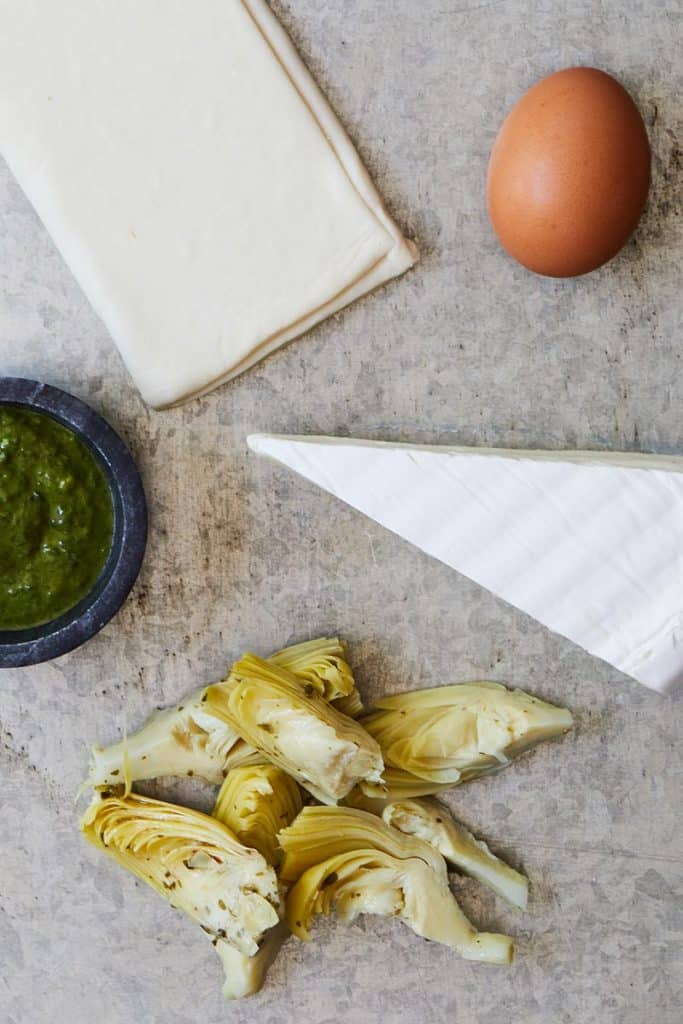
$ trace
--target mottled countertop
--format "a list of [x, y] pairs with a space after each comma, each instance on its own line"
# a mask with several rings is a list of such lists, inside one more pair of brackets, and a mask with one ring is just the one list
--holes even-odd
[[[88, 646], [49, 665], [0, 673], [0, 1021], [4, 1024], [218, 1024], [333, 1024], [485, 1024], [679, 1024], [682, 986], [681, 700], [652, 694], [303, 482], [248, 454], [244, 438], [251, 431], [346, 433], [374, 438], [547, 448], [580, 447], [683, 452], [680, 158], [683, 8], [670, 0], [576, 0], [571, 4], [517, 0], [295, 0], [275, 5], [348, 128], [396, 217], [421, 248], [422, 260], [412, 272], [286, 347], [228, 386], [179, 410], [156, 413], [142, 405], [107, 335], [8, 170], [0, 166], [0, 371], [42, 378], [85, 398], [120, 430], [139, 460], [151, 507], [151, 537], [143, 573], [124, 610]], [[453, 791], [451, 806], [533, 880], [530, 914], [513, 913], [471, 881], [454, 883], [466, 910], [480, 927], [513, 933], [519, 958], [511, 971], [467, 964], [394, 921], [366, 918], [352, 928], [321, 921], [311, 946], [289, 939], [261, 995], [239, 1006], [222, 1004], [220, 963], [195, 926], [80, 841], [74, 794], [86, 770], [88, 743], [113, 740], [139, 724], [149, 710], [222, 675], [232, 658], [248, 647], [264, 653], [293, 640], [336, 631], [346, 638], [364, 695], [484, 676], [513, 683], [573, 708], [578, 726], [563, 742], [542, 747], [501, 774]], [[617, 74], [637, 99], [649, 127], [654, 153], [654, 181], [648, 212], [635, 238], [612, 264], [583, 279], [553, 282], [529, 275], [502, 254], [486, 221], [483, 192], [487, 155], [504, 112], [533, 81], [551, 70], [577, 63], [595, 64]], [[208, 796], [195, 790], [190, 798], [205, 806]]]

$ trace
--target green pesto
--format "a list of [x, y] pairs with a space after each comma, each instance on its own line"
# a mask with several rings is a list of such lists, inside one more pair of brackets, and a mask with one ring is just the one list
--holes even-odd
[[23, 408], [0, 404], [0, 630], [16, 630], [34, 627], [54, 619], [73, 607], [92, 589], [108, 557], [113, 536], [113, 508], [109, 486], [102, 470], [92, 453], [74, 433], [48, 416]]

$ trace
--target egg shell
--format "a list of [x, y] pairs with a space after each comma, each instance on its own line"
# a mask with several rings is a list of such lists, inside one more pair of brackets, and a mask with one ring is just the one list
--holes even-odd
[[640, 113], [626, 90], [611, 76], [595, 68], [577, 67], [560, 71], [541, 80], [525, 93], [504, 121], [493, 147], [488, 170], [487, 197], [489, 216], [500, 241], [507, 252], [527, 268], [541, 275], [567, 277], [588, 273], [611, 259], [625, 244], [641, 218], [649, 188], [651, 155], [646, 130]]

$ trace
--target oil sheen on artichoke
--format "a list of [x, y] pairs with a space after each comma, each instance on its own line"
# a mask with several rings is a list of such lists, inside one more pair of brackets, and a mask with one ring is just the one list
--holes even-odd
[[18, 630], [34, 627], [54, 619], [72, 608], [93, 588], [107, 559], [113, 536], [113, 510], [110, 490], [102, 469], [84, 443], [69, 429], [47, 416], [24, 408], [0, 404], [0, 630]]

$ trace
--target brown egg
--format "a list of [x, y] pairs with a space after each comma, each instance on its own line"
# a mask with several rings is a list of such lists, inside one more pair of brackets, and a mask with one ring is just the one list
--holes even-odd
[[646, 201], [650, 178], [650, 150], [644, 123], [631, 97], [613, 77], [597, 69], [578, 67], [557, 72], [541, 80], [522, 96], [503, 123], [492, 150], [488, 172], [487, 195], [489, 215], [500, 242], [509, 254], [530, 270], [553, 277], [568, 277], [583, 274], [604, 264], [621, 249], [637, 225]]

